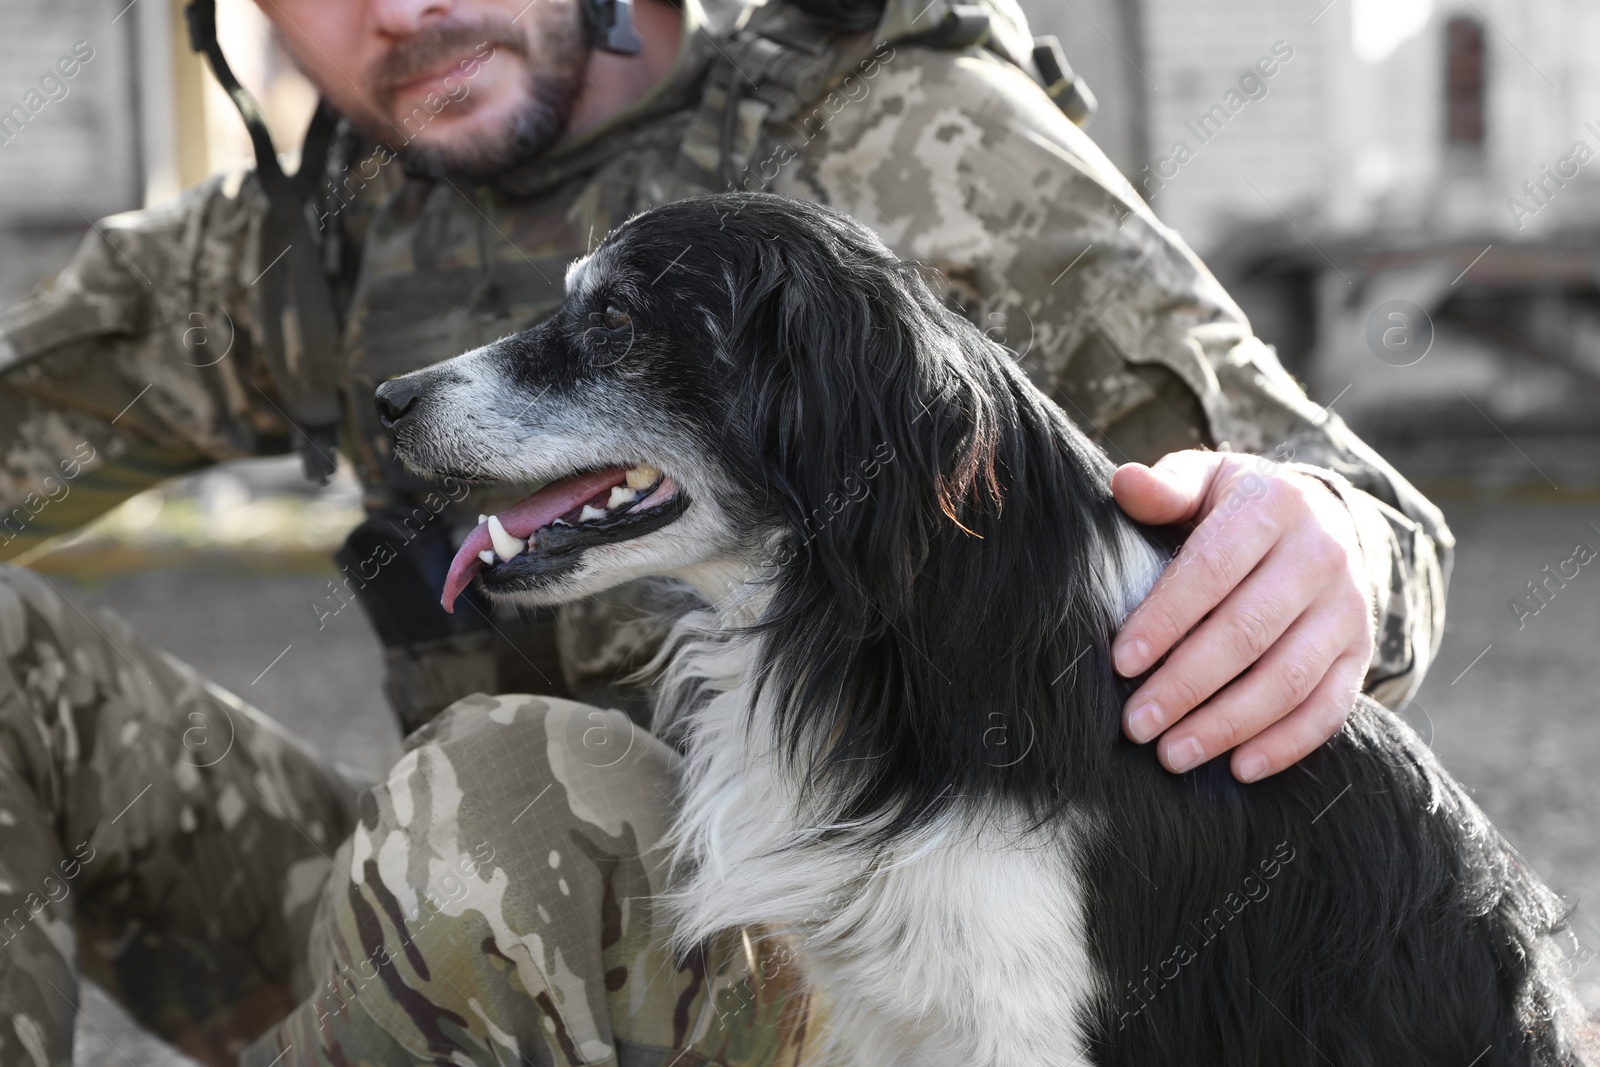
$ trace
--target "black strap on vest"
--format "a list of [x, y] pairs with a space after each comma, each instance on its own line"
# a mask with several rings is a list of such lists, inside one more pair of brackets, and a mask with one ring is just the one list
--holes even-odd
[[266, 339], [266, 360], [308, 479], [325, 485], [336, 468], [338, 428], [343, 414], [338, 386], [341, 363], [338, 325], [333, 296], [304, 207], [320, 175], [321, 164], [313, 157], [324, 152], [331, 133], [332, 112], [321, 106], [306, 141], [308, 150], [294, 182], [283, 172], [258, 105], [232, 72], [216, 38], [215, 0], [191, 0], [184, 9], [192, 48], [205, 56], [215, 77], [227, 92], [247, 127], [255, 156], [257, 177], [270, 205], [260, 231], [259, 274], [251, 286], [257, 290], [258, 321]]

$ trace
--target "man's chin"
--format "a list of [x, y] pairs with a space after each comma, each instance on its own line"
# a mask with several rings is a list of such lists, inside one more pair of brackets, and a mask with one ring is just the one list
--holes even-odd
[[434, 128], [426, 130], [398, 149], [412, 170], [434, 178], [459, 178], [476, 182], [497, 176], [546, 152], [562, 136], [568, 111], [529, 104], [520, 115], [510, 117], [481, 108], [455, 117], [443, 112], [435, 119]]

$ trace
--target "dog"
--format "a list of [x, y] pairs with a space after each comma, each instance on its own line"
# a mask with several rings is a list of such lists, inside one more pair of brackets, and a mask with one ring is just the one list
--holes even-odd
[[1157, 582], [1181, 544], [1175, 532], [1135, 526], [1109, 497], [1112, 464], [1017, 368], [1010, 354], [949, 308], [865, 226], [815, 205], [758, 193], [685, 199], [635, 216], [568, 270], [564, 305], [538, 326], [380, 386], [376, 402], [404, 463], [425, 474], [544, 487], [472, 531], [448, 572], [445, 607], [471, 583], [514, 603], [554, 605], [650, 575], [681, 578], [714, 605], [676, 646], [654, 723], [686, 753], [670, 909], [683, 946], [737, 925], [785, 937], [829, 1011], [829, 1061], [875, 1067], [1068, 1067], [1073, 1064], [1569, 1065], [1595, 1061], [1587, 1022], [1563, 975], [1564, 909], [1402, 721], [1363, 696], [1339, 734], [1295, 769], [1249, 786], [1231, 778], [1224, 758], [1176, 776], [1120, 733], [1120, 708], [1137, 683], [1114, 673], [1108, 647], [1122, 620]]

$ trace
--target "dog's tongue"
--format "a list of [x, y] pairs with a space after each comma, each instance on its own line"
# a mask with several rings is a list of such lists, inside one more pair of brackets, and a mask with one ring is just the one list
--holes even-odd
[[[512, 536], [526, 540], [537, 530], [569, 512], [579, 509], [598, 494], [607, 493], [611, 487], [624, 483], [627, 468], [615, 467], [552, 482], [509, 508], [497, 513], [501, 523]], [[485, 567], [478, 553], [492, 548], [492, 541], [485, 521], [479, 524], [467, 537], [454, 557], [448, 571], [441, 599], [442, 607], [451, 614], [456, 600], [478, 571]]]

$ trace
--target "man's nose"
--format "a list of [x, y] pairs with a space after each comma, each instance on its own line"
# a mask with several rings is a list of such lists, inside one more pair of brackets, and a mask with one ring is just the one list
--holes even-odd
[[428, 23], [449, 16], [452, 5], [450, 0], [372, 0], [370, 12], [380, 31], [392, 37], [409, 37], [417, 33]]
[[403, 377], [382, 383], [375, 392], [375, 403], [379, 420], [385, 429], [393, 433], [410, 412], [414, 410], [423, 390], [417, 382], [409, 377]]

